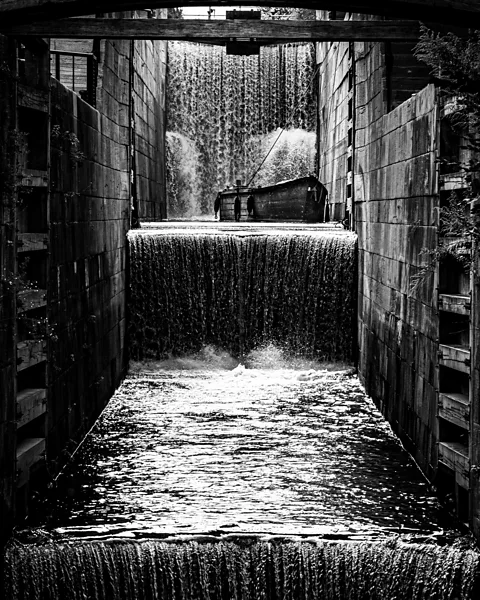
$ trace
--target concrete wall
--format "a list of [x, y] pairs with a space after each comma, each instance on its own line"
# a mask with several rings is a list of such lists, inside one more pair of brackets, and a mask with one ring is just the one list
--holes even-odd
[[[133, 205], [140, 221], [151, 221], [160, 220], [166, 216], [166, 184], [165, 163], [163, 159], [165, 144], [165, 88], [166, 66], [166, 43], [159, 41], [152, 42], [148, 40], [129, 42], [118, 40], [102, 42], [100, 51], [99, 80], [97, 91], [97, 107], [115, 123], [126, 136], [125, 140], [128, 145], [128, 128], [130, 119], [133, 127], [131, 144], [132, 154], [129, 159], [133, 174], [131, 193]], [[120, 104], [117, 110], [116, 102]]]
[[336, 42], [331, 44], [317, 44], [317, 62], [319, 66], [319, 103], [318, 134], [319, 178], [329, 191], [329, 198], [331, 209], [330, 218], [334, 220], [343, 220], [345, 213], [347, 194], [348, 110], [349, 44]]
[[[31, 68], [45, 80], [45, 89], [40, 91], [35, 79], [29, 80], [28, 59], [24, 78], [15, 77], [15, 51], [0, 39], [0, 121], [1, 129], [0, 168], [15, 179], [15, 164], [27, 164], [27, 175], [11, 189], [2, 176], [0, 259], [2, 282], [0, 290], [0, 412], [1, 538], [6, 537], [16, 517], [28, 510], [28, 497], [36, 485], [55, 475], [95, 420], [122, 379], [128, 359], [125, 343], [126, 317], [126, 234], [131, 225], [132, 205], [140, 203], [140, 218], [160, 218], [164, 213], [165, 186], [162, 163], [164, 127], [164, 104], [165, 44], [144, 42], [114, 40], [101, 42], [95, 108], [55, 79], [49, 80], [47, 46], [40, 44], [44, 58]], [[28, 268], [29, 284], [36, 278], [47, 291], [37, 306], [23, 306], [23, 315], [36, 320], [39, 312], [47, 311], [45, 335], [35, 343], [35, 353], [18, 373], [18, 327], [20, 307], [16, 282], [19, 268]], [[32, 420], [26, 415], [19, 431], [17, 390], [25, 390], [38, 387], [44, 403], [35, 405]], [[26, 457], [19, 476], [18, 444], [35, 440], [36, 450]], [[18, 127], [31, 127], [27, 140], [28, 152], [14, 142]], [[25, 203], [19, 200], [25, 185], [32, 187]], [[41, 199], [41, 219], [37, 219], [36, 199]], [[38, 245], [18, 250], [27, 239]], [[23, 93], [22, 107], [15, 101]], [[36, 130], [42, 134], [37, 143]]]
[[367, 390], [426, 474], [432, 478], [437, 466], [437, 399], [438, 308], [435, 275], [430, 273], [416, 291], [412, 287], [412, 278], [429, 259], [421, 250], [425, 248], [435, 248], [437, 243], [437, 216], [438, 200], [435, 171], [437, 108], [434, 87], [430, 86], [386, 115], [375, 114], [375, 97], [364, 105], [364, 119], [358, 129], [355, 159], [356, 226], [359, 239], [359, 370]]
[[[101, 114], [57, 82], [52, 83], [52, 127], [59, 126], [61, 133], [72, 132], [78, 137], [80, 151], [86, 158], [72, 159], [70, 144], [62, 138], [52, 140], [51, 167], [51, 236], [49, 320], [52, 337], [50, 345], [50, 379], [48, 405], [47, 454], [52, 460], [68, 445], [78, 443], [120, 382], [126, 363], [126, 352], [124, 339], [126, 312], [126, 235], [130, 222], [130, 196], [128, 162], [128, 129]], [[119, 115], [122, 108], [120, 97], [118, 109], [111, 115]]]
[[166, 128], [166, 80], [167, 46], [164, 42], [144, 40], [137, 40], [133, 45], [134, 66], [133, 99], [135, 115], [135, 159], [136, 191], [139, 210], [139, 217], [141, 221], [158, 221], [166, 217], [166, 162], [160, 158], [164, 155]]
[[[136, 214], [141, 221], [157, 221], [166, 217], [166, 181], [165, 162], [161, 159], [164, 153], [166, 128], [165, 123], [165, 86], [167, 55], [167, 43], [162, 41], [142, 40], [129, 41], [115, 40], [102, 40], [96, 43], [91, 40], [52, 40], [52, 49], [62, 52], [96, 53], [98, 58], [97, 108], [111, 119], [115, 120], [122, 131], [129, 126], [130, 118], [134, 132], [131, 145], [134, 153], [128, 159], [134, 173], [132, 191]], [[86, 59], [76, 57], [76, 76], [72, 78], [72, 57], [67, 54], [59, 58], [60, 80], [66, 87], [78, 91], [87, 88]], [[125, 13], [111, 13], [105, 17], [147, 18], [147, 11], [138, 10]], [[154, 13], [157, 18], [167, 18], [167, 9], [157, 9]], [[51, 66], [53, 75], [56, 70], [56, 59], [52, 54]], [[126, 144], [130, 143], [126, 134]]]
[[[438, 203], [435, 166], [436, 146], [436, 103], [433, 87], [424, 88], [429, 79], [428, 70], [416, 61], [409, 46], [400, 43], [350, 43], [318, 44], [318, 53], [324, 60], [320, 68], [319, 141], [320, 178], [329, 188], [334, 217], [342, 218], [347, 208], [348, 184], [354, 207], [354, 220], [359, 239], [359, 371], [366, 388], [426, 473], [432, 477], [436, 466], [436, 367], [438, 324], [435, 290], [436, 282], [431, 279], [413, 294], [410, 289], [412, 279], [427, 259], [420, 250], [436, 246], [436, 207]], [[327, 18], [327, 13], [320, 11], [316, 18]], [[346, 18], [370, 18], [356, 14]]]
[[[161, 92], [164, 88], [165, 64], [165, 43], [108, 40], [101, 43], [96, 110], [61, 85], [54, 82], [52, 93], [52, 126], [75, 133], [80, 143], [79, 150], [86, 156], [74, 163], [65, 149], [53, 149], [51, 177], [55, 192], [51, 195], [52, 267], [52, 310], [50, 319], [58, 341], [51, 345], [51, 399], [49, 409], [47, 442], [49, 456], [55, 456], [68, 444], [74, 446], [82, 437], [111, 396], [123, 375], [128, 357], [125, 342], [126, 316], [126, 233], [131, 225], [131, 197], [136, 192], [141, 217], [160, 218], [164, 213], [165, 184], [162, 158], [164, 133], [164, 103]], [[136, 173], [136, 191], [130, 184], [130, 168]], [[132, 146], [135, 150], [132, 162]]]
[[15, 478], [14, 411], [15, 354], [14, 349], [15, 333], [15, 196], [12, 189], [14, 164], [13, 160], [11, 132], [14, 127], [14, 107], [12, 103], [14, 86], [14, 67], [13, 54], [10, 50], [11, 43], [4, 36], [0, 36], [0, 210], [0, 541], [6, 525], [9, 521], [13, 512], [13, 503]]
[[[164, 214], [164, 180], [162, 164], [162, 141], [164, 114], [160, 91], [165, 86], [161, 79], [165, 73], [165, 44], [111, 40], [101, 44], [96, 110], [60, 84], [54, 82], [52, 90], [52, 127], [59, 126], [61, 132], [73, 132], [79, 139], [79, 151], [86, 156], [74, 161], [62, 140], [59, 145], [52, 137], [51, 198], [51, 233], [52, 237], [50, 322], [54, 329], [55, 343], [51, 344], [51, 374], [47, 440], [49, 457], [54, 457], [68, 444], [74, 447], [91, 425], [118, 385], [124, 373], [128, 357], [125, 342], [126, 316], [126, 233], [130, 226], [132, 188], [130, 184], [130, 168], [135, 165], [140, 217], [159, 218]], [[135, 162], [130, 161], [133, 140], [135, 144]], [[133, 108], [135, 132], [129, 126]], [[157, 91], [161, 102], [155, 101]]]
[[[392, 42], [367, 44], [361, 43], [332, 42], [316, 44], [317, 61], [319, 68], [318, 121], [318, 172], [320, 180], [325, 184], [329, 192], [331, 215], [334, 220], [342, 220], [348, 212], [352, 211], [355, 190], [353, 184], [353, 158], [355, 151], [355, 131], [359, 128], [364, 130], [365, 108], [367, 102], [375, 118], [392, 110], [424, 87], [430, 80], [428, 67], [415, 60], [411, 43]], [[345, 18], [353, 20], [375, 20], [379, 17], [348, 13]], [[316, 11], [318, 20], [328, 20], [331, 13], [327, 11]], [[344, 13], [338, 13], [343, 20]], [[357, 128], [357, 119], [361, 122]]]

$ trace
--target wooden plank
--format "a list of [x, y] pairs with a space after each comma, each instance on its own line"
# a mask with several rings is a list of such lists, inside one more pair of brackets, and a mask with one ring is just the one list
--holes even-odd
[[28, 289], [17, 292], [17, 312], [21, 313], [38, 308], [46, 306], [47, 290], [43, 289]]
[[473, 531], [477, 538], [480, 539], [480, 425], [480, 403], [478, 400], [480, 392], [480, 282], [477, 275], [480, 268], [480, 256], [478, 243], [475, 243], [473, 254], [472, 275], [472, 307], [471, 324], [472, 364], [470, 384], [470, 397], [476, 400], [472, 402], [471, 413], [471, 428], [470, 433], [471, 457], [471, 467], [472, 471], [471, 484], [471, 512]]
[[470, 485], [470, 466], [468, 452], [468, 448], [463, 444], [456, 442], [439, 442], [438, 450], [439, 452], [439, 462], [451, 470], [455, 473], [455, 479], [457, 484], [465, 489], [469, 489]]
[[451, 294], [439, 294], [439, 310], [447, 312], [452, 312], [458, 314], [469, 315], [471, 307], [471, 299], [469, 295]]
[[28, 482], [30, 468], [44, 457], [45, 449], [45, 438], [27, 438], [19, 443], [17, 446], [16, 460], [17, 478], [17, 487], [20, 487]]
[[18, 393], [16, 399], [16, 425], [17, 429], [37, 418], [46, 412], [46, 389], [42, 388], [27, 388]]
[[467, 187], [467, 183], [465, 180], [465, 175], [462, 173], [453, 173], [451, 174], [444, 174], [439, 176], [440, 188], [447, 191], [455, 190], [459, 189], [463, 189]]
[[109, 19], [92, 19], [78, 18], [20, 24], [0, 29], [5, 35], [30, 36], [65, 39], [86, 38], [179, 40], [222, 44], [228, 41], [252, 41], [269, 44], [286, 43], [295, 41], [314, 42], [318, 41], [399, 40], [419, 41], [419, 22], [414, 20], [396, 21], [343, 21], [241, 20]]
[[439, 344], [439, 364], [468, 374], [470, 373], [470, 350], [468, 347], [453, 345]]
[[[480, 23], [480, 7], [477, 0], [390, 0], [386, 2], [379, 2], [375, 0], [336, 0], [332, 5], [332, 0], [303, 0], [301, 7], [316, 10], [334, 10], [338, 11], [381, 15], [390, 17], [405, 18], [415, 14], [417, 19], [427, 22], [435, 21], [450, 24], [468, 24], [473, 27]], [[0, 4], [0, 13], [4, 22], [24, 22], [28, 18], [43, 18], [50, 16], [54, 12], [57, 17], [91, 14], [92, 12], [103, 13], [137, 10], [144, 10], [148, 8], [167, 8], [178, 5], [172, 0], [141, 1], [137, 0], [122, 0], [118, 1], [106, 0], [95, 4], [95, 12], [91, 6], [80, 0], [51, 0], [47, 2], [43, 0], [3, 0]], [[204, 6], [201, 0], [184, 0], [181, 6]], [[243, 0], [234, 5], [249, 7], [253, 4], [251, 0]], [[222, 6], [226, 3], [219, 0], [209, 4]]]
[[22, 252], [39, 251], [47, 249], [49, 240], [49, 237], [47, 233], [17, 233], [17, 251]]
[[461, 105], [462, 104], [460, 96], [454, 96], [452, 97], [445, 98], [441, 100], [441, 118], [449, 116], [457, 112]]
[[48, 187], [48, 175], [47, 171], [22, 168], [22, 175], [21, 186], [28, 187]]
[[18, 86], [18, 94], [17, 101], [19, 106], [39, 111], [48, 113], [49, 107], [48, 91], [43, 90], [30, 87], [31, 86], [25, 86], [19, 83]]
[[29, 367], [39, 363], [45, 361], [47, 357], [46, 352], [46, 340], [26, 340], [17, 344], [17, 371], [21, 371]]
[[447, 392], [449, 393], [440, 393], [438, 401], [438, 416], [443, 419], [464, 429], [468, 430], [470, 426], [470, 403], [467, 395], [459, 393]]

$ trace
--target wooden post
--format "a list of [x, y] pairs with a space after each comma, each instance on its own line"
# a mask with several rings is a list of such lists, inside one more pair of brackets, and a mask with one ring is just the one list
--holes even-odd
[[471, 336], [471, 353], [470, 408], [470, 492], [471, 526], [476, 537], [480, 540], [480, 395], [480, 278], [480, 255], [478, 244], [474, 242], [473, 253], [472, 283]]
[[284, 20], [253, 20], [247, 19], [215, 20], [135, 19], [93, 19], [78, 18], [50, 21], [43, 21], [5, 26], [0, 23], [0, 32], [10, 35], [74, 39], [138, 39], [183, 40], [215, 44], [238, 43], [269, 44], [288, 43], [296, 41], [310, 42], [321, 41], [378, 41], [388, 39], [417, 42], [419, 35], [419, 22], [415, 20], [395, 21], [306, 21]]

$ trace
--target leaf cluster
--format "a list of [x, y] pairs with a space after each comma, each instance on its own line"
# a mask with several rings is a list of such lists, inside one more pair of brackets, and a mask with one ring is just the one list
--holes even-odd
[[441, 240], [437, 248], [431, 249], [424, 248], [421, 253], [426, 258], [426, 262], [410, 280], [410, 293], [417, 291], [440, 262], [451, 260], [466, 271], [470, 268], [471, 261], [472, 241], [480, 242], [479, 224], [477, 215], [472, 213], [470, 202], [480, 196], [479, 182], [474, 173], [479, 171], [480, 163], [480, 30], [470, 30], [463, 35], [452, 33], [437, 33], [422, 25], [420, 39], [414, 50], [416, 58], [429, 66], [435, 82], [440, 88], [444, 96], [451, 100], [449, 117], [453, 130], [463, 138], [463, 149], [468, 151], [468, 158], [460, 162], [458, 158], [445, 156], [440, 159], [455, 170], [464, 171], [468, 185], [466, 190], [452, 192], [447, 200], [447, 204], [440, 209], [439, 233]]
[[51, 132], [51, 138], [52, 144], [55, 144], [61, 152], [66, 151], [69, 157], [73, 163], [83, 162], [86, 158], [85, 154], [81, 150], [80, 142], [76, 134], [70, 131], [62, 131], [59, 125], [53, 125]]
[[281, 7], [265, 7], [261, 9], [262, 14], [262, 18], [274, 20], [315, 20], [315, 10], [301, 8]]
[[453, 191], [447, 200], [447, 204], [440, 209], [440, 223], [438, 231], [440, 236], [440, 243], [435, 249], [423, 248], [420, 254], [426, 258], [426, 263], [414, 274], [410, 276], [409, 292], [413, 295], [419, 291], [429, 276], [433, 275], [437, 265], [448, 260], [453, 260], [457, 266], [465, 272], [469, 270], [471, 263], [472, 239], [480, 240], [480, 234], [475, 216], [470, 211], [469, 197], [459, 191]]
[[169, 19], [183, 19], [183, 9], [180, 7], [174, 7], [172, 8], [168, 8], [167, 17]]
[[446, 94], [458, 98], [458, 102], [451, 122], [461, 127], [472, 127], [476, 129], [480, 126], [480, 30], [470, 30], [467, 35], [462, 36], [449, 32], [445, 34], [435, 32], [422, 25], [419, 41], [414, 49], [414, 53], [417, 59], [427, 64], [431, 69], [431, 73], [435, 81]]

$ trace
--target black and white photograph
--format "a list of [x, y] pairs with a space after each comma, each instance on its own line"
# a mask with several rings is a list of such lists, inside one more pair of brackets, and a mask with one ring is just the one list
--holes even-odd
[[480, 0], [333, 0], [216, 2], [161, 0], [0, 0], [0, 600], [480, 600]]

